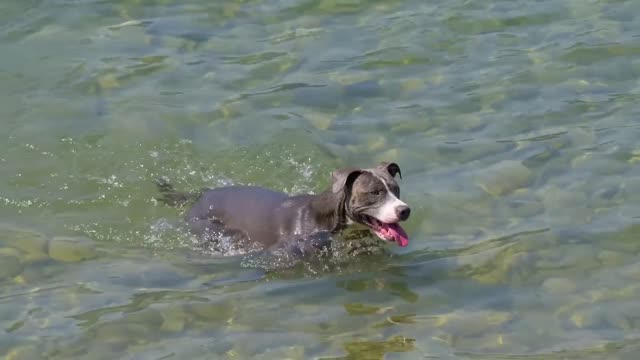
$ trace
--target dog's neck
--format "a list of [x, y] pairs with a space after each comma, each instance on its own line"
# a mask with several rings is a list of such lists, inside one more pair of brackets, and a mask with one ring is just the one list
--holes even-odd
[[332, 232], [336, 232], [345, 228], [348, 224], [346, 201], [346, 195], [343, 191], [336, 193], [334, 193], [329, 189], [317, 195], [314, 195], [309, 204], [314, 214], [316, 221], [321, 224]]

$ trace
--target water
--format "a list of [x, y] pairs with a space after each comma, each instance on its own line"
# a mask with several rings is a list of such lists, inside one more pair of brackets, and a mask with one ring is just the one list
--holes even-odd
[[[132, 1], [4, 0], [0, 8], [0, 353], [7, 359], [560, 359], [636, 359], [640, 348], [640, 224], [640, 147], [636, 144], [640, 131], [640, 2], [629, 0], [591, 1], [419, 1], [309, 0], [265, 1]], [[368, 167], [382, 160], [399, 162], [403, 172], [402, 197], [412, 205], [412, 217], [405, 225], [411, 245], [329, 266], [318, 265], [268, 272], [255, 259], [201, 255], [180, 227], [180, 212], [157, 204], [152, 180], [164, 175], [182, 190], [229, 184], [257, 184], [290, 192], [317, 192], [328, 186], [330, 170], [349, 165]]]

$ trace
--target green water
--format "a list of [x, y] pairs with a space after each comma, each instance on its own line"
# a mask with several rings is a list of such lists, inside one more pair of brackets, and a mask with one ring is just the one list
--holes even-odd
[[[0, 7], [0, 356], [7, 359], [637, 359], [640, 352], [640, 91], [640, 2], [633, 0], [447, 1], [301, 0], [259, 1], [91, 0], [2, 0]], [[358, 257], [331, 267], [268, 272], [246, 258], [210, 256], [194, 252], [192, 240], [179, 228], [180, 212], [155, 204], [153, 179], [165, 175], [179, 188], [189, 189], [235, 183], [262, 185], [289, 192], [320, 191], [328, 185], [330, 170], [349, 165], [368, 167], [382, 160], [400, 163], [402, 196], [413, 208], [405, 228], [412, 239], [408, 248], [389, 247], [389, 253]]]

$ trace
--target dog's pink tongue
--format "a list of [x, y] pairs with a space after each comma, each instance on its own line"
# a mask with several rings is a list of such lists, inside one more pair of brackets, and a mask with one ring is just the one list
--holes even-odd
[[405, 247], [408, 245], [409, 241], [408, 236], [406, 233], [399, 224], [395, 223], [391, 224], [385, 224], [389, 232], [394, 238], [397, 244], [401, 247]]

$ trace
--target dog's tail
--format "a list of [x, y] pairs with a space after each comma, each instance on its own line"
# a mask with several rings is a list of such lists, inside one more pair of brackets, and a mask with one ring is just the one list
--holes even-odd
[[172, 185], [164, 178], [154, 180], [159, 192], [163, 196], [154, 198], [159, 202], [172, 207], [182, 207], [188, 203], [197, 199], [198, 199], [201, 193], [196, 193], [180, 192], [176, 191]]

